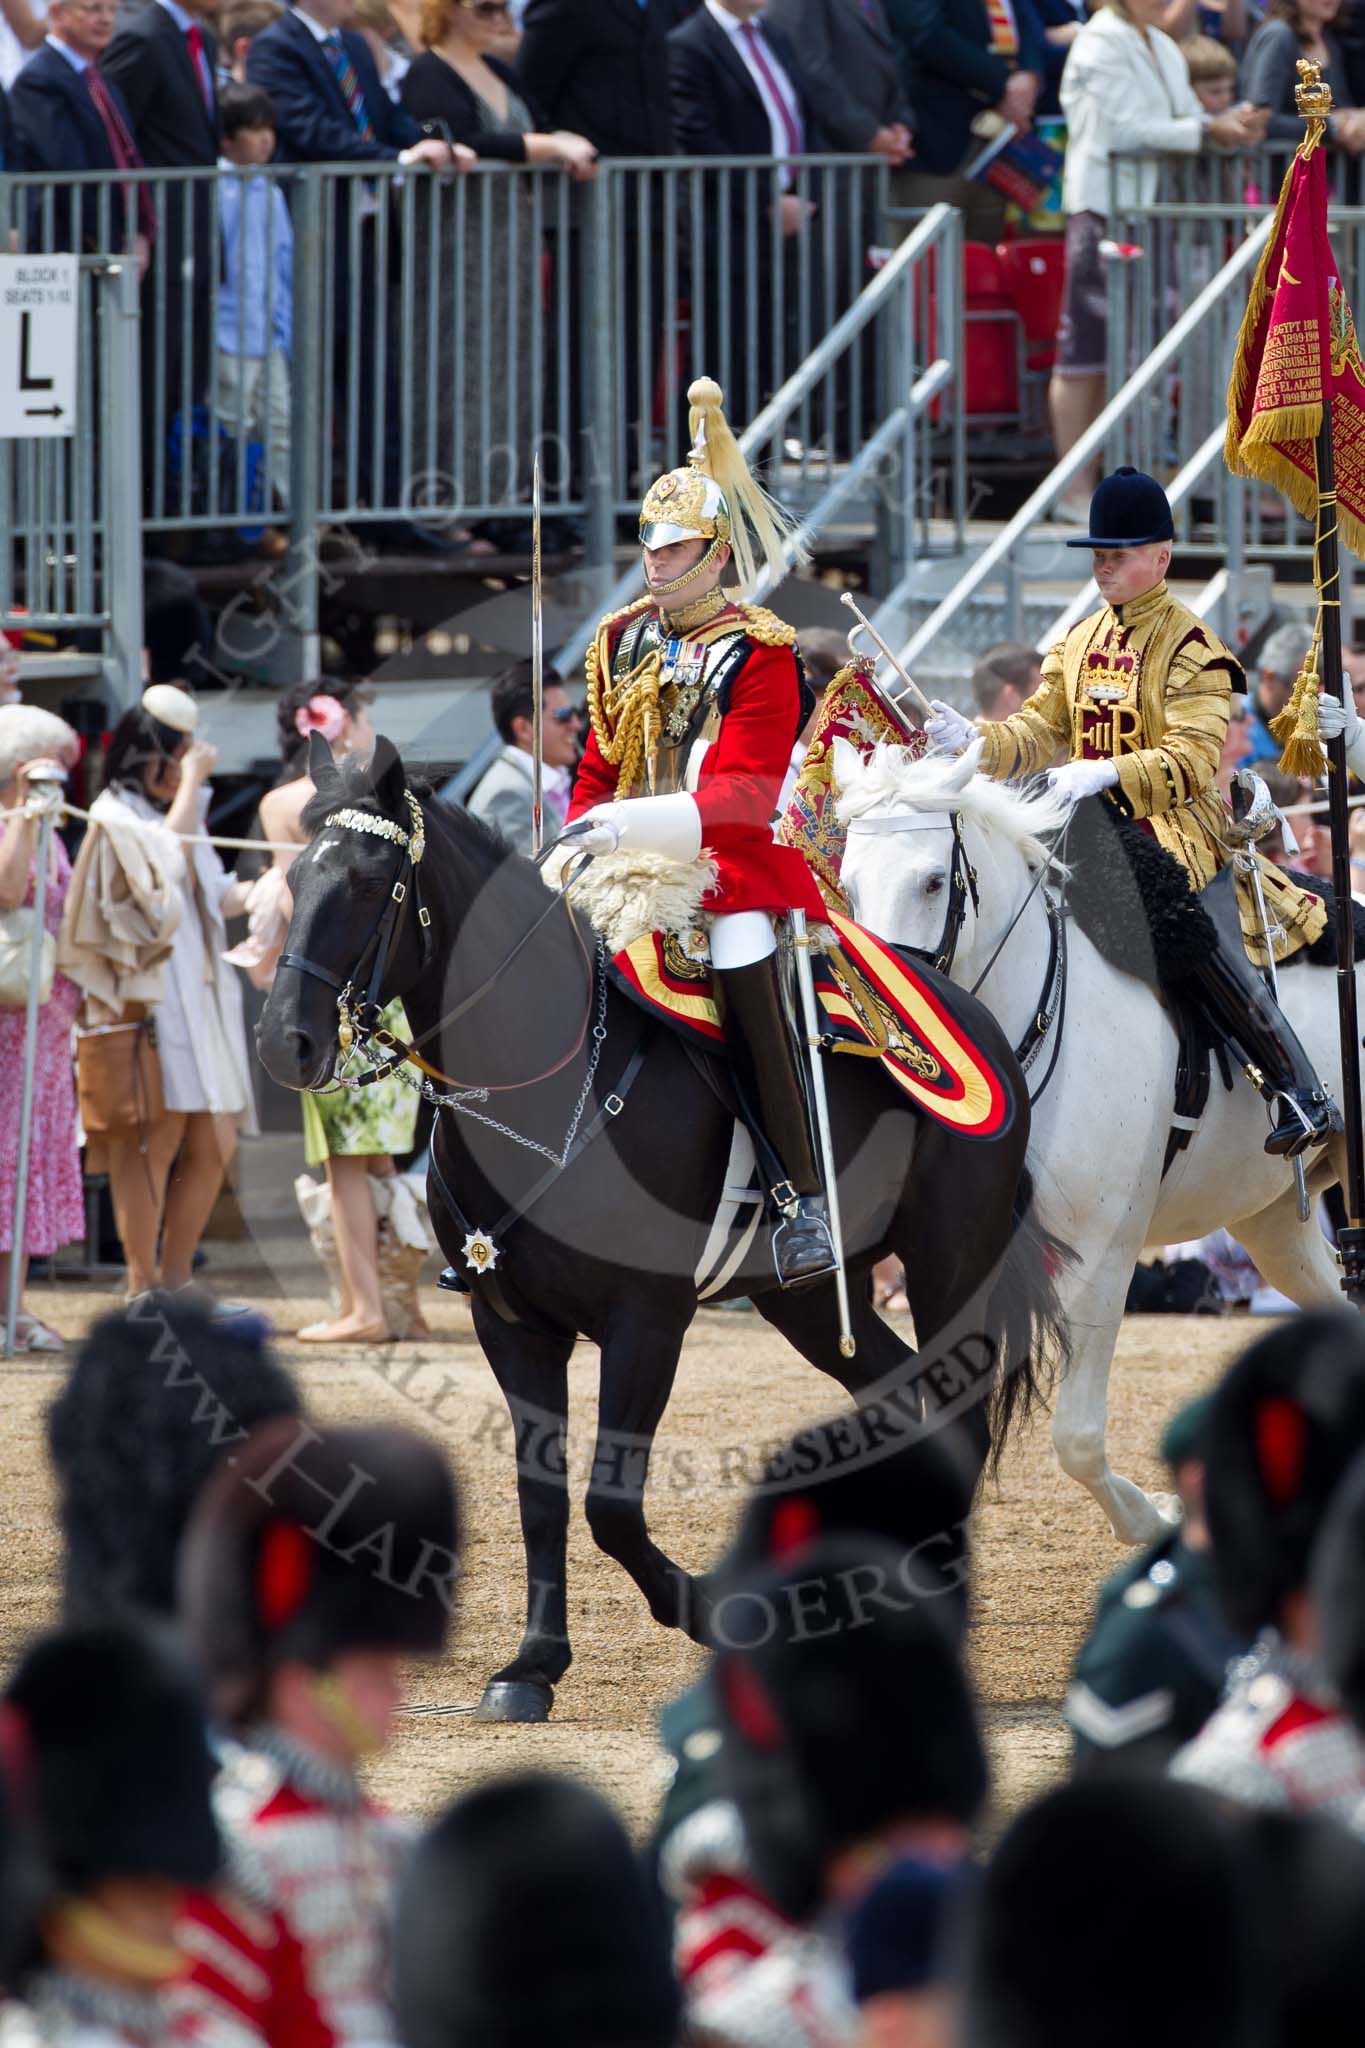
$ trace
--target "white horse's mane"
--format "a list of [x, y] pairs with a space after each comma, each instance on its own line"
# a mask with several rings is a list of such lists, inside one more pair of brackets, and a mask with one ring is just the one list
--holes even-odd
[[879, 742], [870, 758], [859, 759], [852, 748], [840, 749], [837, 816], [845, 823], [891, 803], [918, 811], [959, 813], [964, 822], [976, 823], [984, 832], [1002, 837], [1017, 849], [1033, 873], [1052, 859], [1047, 842], [1063, 828], [1071, 812], [1071, 803], [1041, 783], [1028, 794], [1017, 787], [976, 773], [977, 746], [958, 756], [930, 752], [917, 760], [903, 747]]

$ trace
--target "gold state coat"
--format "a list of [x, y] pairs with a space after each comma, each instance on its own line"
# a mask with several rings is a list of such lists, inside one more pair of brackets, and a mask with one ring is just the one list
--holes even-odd
[[[1149, 821], [1156, 839], [1184, 865], [1198, 891], [1233, 857], [1226, 840], [1228, 810], [1214, 782], [1229, 717], [1231, 693], [1245, 681], [1239, 662], [1194, 613], [1168, 594], [1164, 583], [1127, 605], [1100, 607], [1051, 648], [1042, 665], [1043, 684], [1007, 721], [979, 724], [983, 736], [982, 771], [998, 779], [1027, 775], [1051, 767], [1061, 754], [1072, 760], [1114, 758], [1120, 779], [1111, 796], [1128, 817]], [[1318, 937], [1327, 921], [1324, 900], [1297, 887], [1282, 871], [1257, 854], [1275, 958], [1281, 961]], [[1267, 954], [1250, 876], [1239, 873], [1237, 887], [1243, 937], [1251, 960], [1263, 967]]]

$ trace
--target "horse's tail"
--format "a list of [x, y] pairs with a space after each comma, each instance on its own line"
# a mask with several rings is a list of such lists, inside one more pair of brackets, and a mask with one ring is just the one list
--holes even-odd
[[1057, 1377], [1066, 1370], [1070, 1357], [1070, 1338], [1057, 1291], [1057, 1279], [1076, 1254], [1040, 1222], [1034, 1210], [1034, 1182], [1026, 1167], [1016, 1190], [1011, 1239], [992, 1286], [986, 1325], [997, 1337], [1000, 1351], [988, 1409], [990, 1448], [987, 1468], [995, 1477], [1011, 1428], [1027, 1424], [1039, 1406], [1045, 1407]]

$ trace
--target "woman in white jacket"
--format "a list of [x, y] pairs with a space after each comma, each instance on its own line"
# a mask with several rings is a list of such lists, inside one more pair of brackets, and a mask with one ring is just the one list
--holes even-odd
[[[1124, 208], [1150, 206], [1156, 195], [1158, 153], [1194, 155], [1210, 145], [1230, 149], [1252, 147], [1264, 137], [1267, 114], [1242, 105], [1219, 115], [1206, 112], [1196, 97], [1181, 49], [1156, 26], [1165, 0], [1110, 0], [1082, 28], [1071, 47], [1059, 91], [1069, 130], [1063, 175], [1063, 206], [1066, 217], [1066, 277], [1057, 355], [1049, 396], [1057, 456], [1066, 454], [1101, 412], [1106, 398], [1106, 290], [1100, 251], [1111, 203], [1111, 157], [1141, 152], [1149, 161], [1118, 167], [1117, 196]], [[1074, 480], [1071, 495], [1056, 508], [1061, 516], [1085, 521], [1099, 465]]]

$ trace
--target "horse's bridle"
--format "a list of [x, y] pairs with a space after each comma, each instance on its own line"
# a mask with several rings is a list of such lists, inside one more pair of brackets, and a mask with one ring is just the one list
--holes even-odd
[[[413, 1042], [403, 1041], [382, 1027], [381, 989], [386, 968], [401, 939], [409, 903], [416, 905], [423, 971], [430, 965], [433, 946], [430, 913], [421, 899], [420, 868], [426, 847], [425, 821], [418, 800], [405, 788], [403, 792], [411, 820], [411, 831], [390, 819], [346, 806], [326, 816], [323, 826], [357, 831], [392, 842], [401, 849], [402, 858], [390, 893], [348, 979], [292, 951], [281, 954], [278, 964], [311, 976], [337, 991], [338, 1047], [344, 1060], [359, 1040], [378, 1046], [385, 1057], [346, 1086], [372, 1086], [409, 1062], [430, 1080], [454, 1089], [477, 1088], [486, 1093], [513, 1092], [553, 1077], [576, 1058], [586, 1040], [592, 1005], [593, 964], [563, 890], [552, 895], [543, 914], [534, 921], [497, 968], [454, 1008]], [[521, 1082], [498, 1084], [461, 1082], [426, 1060], [418, 1048], [469, 1012], [495, 985], [563, 903], [588, 968], [588, 994], [582, 1027], [567, 1052], [543, 1073]], [[364, 998], [356, 1003], [355, 992], [371, 947], [375, 956]]]
[[[978, 917], [980, 911], [976, 870], [967, 856], [959, 811], [946, 812], [953, 836], [953, 848], [949, 872], [949, 888], [944, 927], [937, 949], [905, 946], [902, 950], [924, 961], [944, 975], [950, 974], [965, 921], [968, 899]], [[931, 816], [912, 814], [907, 816], [855, 817], [846, 826], [847, 833], [885, 834], [928, 829], [942, 829], [941, 814]]]
[[[425, 823], [418, 802], [406, 788], [403, 793], [410, 814], [411, 830], [390, 819], [348, 807], [330, 813], [323, 826], [357, 831], [395, 843], [401, 850], [401, 860], [391, 891], [349, 977], [344, 980], [331, 970], [297, 953], [282, 952], [278, 964], [311, 976], [337, 991], [338, 1043], [343, 1057], [349, 1053], [358, 1037], [380, 1035], [381, 1006], [378, 999], [389, 960], [401, 940], [410, 901], [416, 907], [423, 970], [430, 964], [432, 948], [430, 912], [421, 900], [420, 869], [426, 846]], [[372, 948], [375, 956], [363, 1000], [355, 1002], [355, 991]]]

